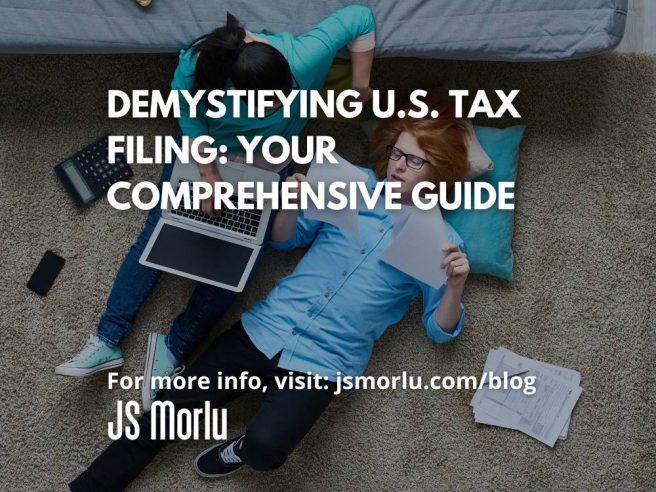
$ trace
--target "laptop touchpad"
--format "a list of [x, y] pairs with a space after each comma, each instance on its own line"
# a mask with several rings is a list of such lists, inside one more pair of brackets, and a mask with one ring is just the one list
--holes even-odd
[[239, 283], [251, 256], [254, 252], [253, 248], [171, 225], [164, 222], [157, 238], [146, 259], [149, 262], [196, 276], [236, 287]]

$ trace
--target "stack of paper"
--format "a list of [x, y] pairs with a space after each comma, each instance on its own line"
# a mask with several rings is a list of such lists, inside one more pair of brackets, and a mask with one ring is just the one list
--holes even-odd
[[[581, 376], [579, 372], [521, 356], [503, 347], [489, 351], [479, 387], [470, 403], [473, 408], [476, 422], [519, 430], [553, 447], [558, 439], [566, 439], [568, 432], [571, 413], [582, 391], [580, 384]], [[509, 381], [511, 376], [518, 375], [524, 382], [520, 389], [512, 389], [509, 384], [495, 390], [500, 380], [493, 381], [491, 375], [502, 378], [505, 372]]]

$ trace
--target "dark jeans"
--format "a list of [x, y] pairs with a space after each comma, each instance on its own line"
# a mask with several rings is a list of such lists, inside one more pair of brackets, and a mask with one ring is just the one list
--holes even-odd
[[[288, 375], [289, 371], [276, 367], [279, 356], [269, 359], [255, 347], [239, 321], [232, 328], [215, 339], [211, 346], [182, 375], [187, 376], [209, 376], [211, 383], [209, 390], [191, 389], [161, 391], [157, 399], [172, 401], [176, 408], [201, 408], [205, 401], [210, 401], [214, 407], [221, 407], [249, 390], [216, 390], [216, 375], [220, 371], [226, 376], [238, 376], [245, 371], [260, 378], [267, 389], [260, 409], [248, 424], [240, 454], [245, 463], [255, 470], [270, 470], [281, 466], [322, 413], [334, 397], [335, 383], [328, 382], [329, 389], [290, 390], [277, 388], [274, 377]], [[79, 476], [69, 485], [72, 491], [106, 491], [120, 490], [129, 484], [150, 462], [168, 441], [150, 438], [151, 414], [146, 414], [140, 418], [140, 436], [134, 441], [124, 437], [114, 442]]]
[[[139, 260], [161, 216], [161, 209], [153, 208], [149, 213], [142, 231], [124, 259], [119, 269], [107, 301], [106, 309], [101, 316], [97, 330], [98, 337], [110, 346], [117, 346], [128, 332], [132, 329], [134, 321], [141, 307], [155, 287], [161, 275], [162, 271], [139, 264]], [[171, 325], [167, 341], [168, 348], [179, 361], [183, 361], [206, 335], [213, 324], [229, 307], [237, 297], [238, 293], [203, 283], [198, 283], [191, 296], [184, 311], [178, 315]], [[173, 164], [166, 164], [163, 169], [159, 184], [170, 180]], [[286, 180], [294, 166], [293, 162], [279, 172], [282, 181]], [[262, 247], [251, 275], [255, 273], [266, 247]]]

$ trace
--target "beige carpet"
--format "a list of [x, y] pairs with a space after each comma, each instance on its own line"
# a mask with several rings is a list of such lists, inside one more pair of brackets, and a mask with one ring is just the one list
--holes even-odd
[[[448, 347], [433, 346], [424, 336], [417, 305], [381, 339], [369, 368], [369, 374], [480, 374], [487, 351], [502, 344], [524, 355], [580, 370], [584, 393], [574, 412], [569, 438], [551, 449], [516, 431], [474, 425], [469, 392], [364, 392], [335, 402], [283, 467], [269, 474], [245, 470], [218, 483], [197, 479], [190, 464], [207, 442], [187, 442], [168, 447], [134, 484], [133, 490], [207, 490], [219, 486], [228, 490], [436, 490], [598, 489], [649, 490], [656, 481], [656, 427], [654, 365], [656, 359], [654, 254], [656, 246], [656, 57], [612, 55], [581, 61], [538, 64], [473, 63], [405, 60], [377, 62], [375, 87], [408, 90], [454, 79], [460, 88], [521, 89], [517, 102], [527, 128], [519, 172], [515, 238], [516, 282], [509, 284], [489, 278], [472, 277], [465, 295], [469, 318], [460, 340]], [[113, 417], [115, 399], [138, 399], [138, 392], [109, 392], [103, 376], [81, 380], [54, 377], [53, 367], [73, 354], [93, 331], [120, 261], [142, 224], [144, 212], [116, 212], [103, 202], [79, 212], [67, 199], [51, 168], [57, 161], [105, 131], [121, 134], [167, 134], [175, 132], [175, 122], [116, 121], [106, 119], [106, 89], [167, 88], [176, 57], [158, 56], [53, 56], [0, 58], [0, 236], [2, 240], [1, 323], [0, 487], [4, 490], [61, 490], [107, 445], [106, 422]], [[168, 275], [158, 287], [123, 346], [126, 358], [123, 374], [141, 374], [148, 330], [163, 330], [185, 303], [192, 283]], [[271, 254], [238, 304], [215, 328], [218, 333], [295, 265], [300, 252]], [[47, 299], [28, 293], [24, 285], [45, 249], [54, 249], [68, 261]], [[358, 127], [320, 123], [310, 129], [335, 135], [340, 153], [358, 162], [367, 154]], [[255, 395], [230, 406], [229, 421], [233, 434], [242, 429], [258, 403]], [[156, 179], [160, 170], [152, 166], [137, 168], [137, 179]]]

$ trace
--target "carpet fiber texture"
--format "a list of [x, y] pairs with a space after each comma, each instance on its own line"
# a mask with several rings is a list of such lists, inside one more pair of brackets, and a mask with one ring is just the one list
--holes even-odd
[[[654, 173], [656, 158], [656, 56], [609, 55], [586, 60], [538, 64], [386, 60], [376, 63], [373, 87], [403, 91], [432, 87], [453, 79], [458, 88], [521, 90], [516, 103], [527, 129], [519, 168], [514, 243], [516, 262], [513, 284], [473, 275], [466, 290], [467, 325], [459, 339], [448, 347], [435, 346], [424, 336], [418, 304], [377, 343], [368, 374], [480, 375], [488, 349], [503, 345], [521, 354], [581, 371], [584, 392], [574, 412], [569, 437], [551, 449], [516, 431], [475, 425], [469, 403], [472, 391], [365, 391], [335, 401], [283, 467], [269, 474], [244, 470], [221, 481], [224, 490], [410, 490], [617, 489], [648, 490], [656, 481], [656, 428], [654, 366], [656, 360], [655, 315], [656, 195]], [[52, 172], [52, 165], [104, 132], [132, 135], [164, 135], [176, 132], [176, 121], [108, 120], [106, 90], [167, 89], [177, 58], [166, 56], [53, 56], [0, 58], [0, 229], [2, 265], [0, 288], [0, 378], [3, 398], [0, 407], [0, 483], [3, 490], [61, 490], [108, 444], [106, 423], [114, 418], [116, 399], [139, 399], [138, 391], [108, 391], [104, 375], [81, 380], [54, 376], [53, 368], [80, 349], [99, 318], [119, 263], [141, 227], [146, 213], [137, 210], [118, 212], [102, 201], [82, 211], [73, 207]], [[141, 375], [148, 331], [165, 331], [190, 294], [193, 282], [167, 275], [163, 278], [122, 346], [126, 360], [122, 374]], [[206, 441], [171, 444], [133, 484], [132, 490], [211, 490], [219, 484], [198, 478], [190, 465]], [[213, 336], [228, 327], [246, 307], [264, 296], [277, 280], [291, 271], [303, 252], [272, 252], [236, 305], [216, 325]], [[313, 121], [307, 131], [335, 136], [338, 152], [354, 162], [365, 162], [367, 151], [365, 137], [355, 125]], [[47, 298], [39, 298], [24, 287], [45, 249], [53, 249], [68, 261]], [[231, 436], [242, 430], [257, 407], [259, 395], [249, 395], [228, 408]], [[136, 180], [157, 180], [158, 166], [137, 166]], [[503, 126], [517, 122], [478, 120], [480, 124]]]

